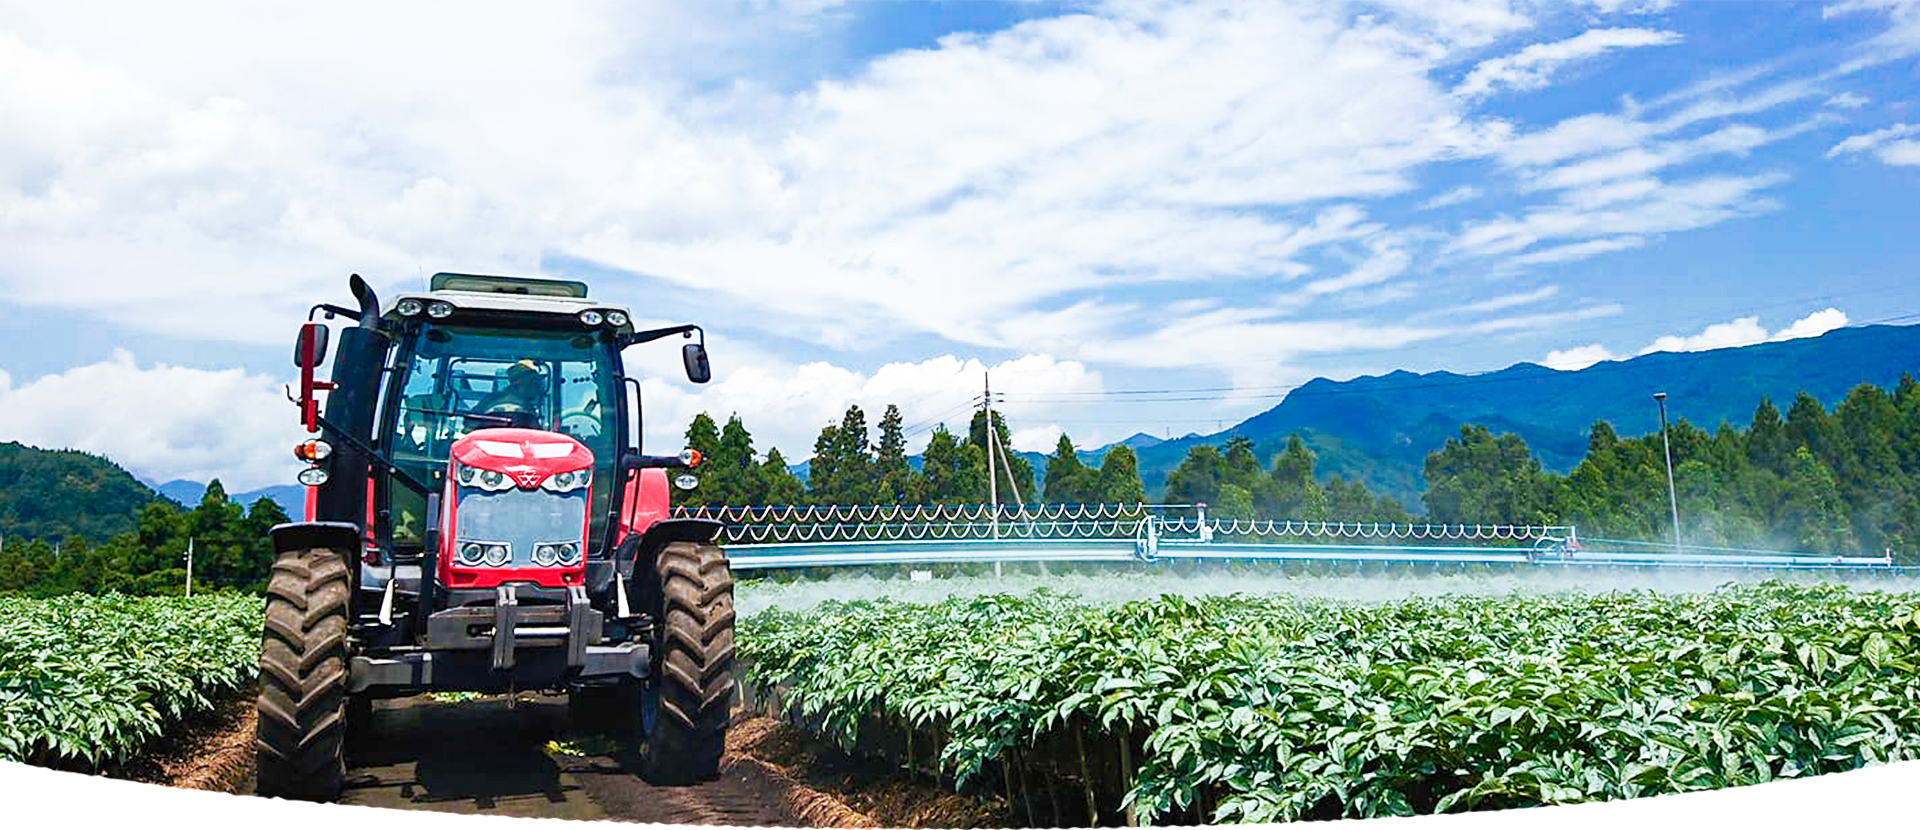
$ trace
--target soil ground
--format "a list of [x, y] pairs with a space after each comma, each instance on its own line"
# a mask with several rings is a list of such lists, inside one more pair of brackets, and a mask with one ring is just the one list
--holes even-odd
[[301, 815], [254, 815], [252, 779], [242, 787], [220, 828], [274, 828], [278, 830], [331, 830], [335, 828], [707, 828], [790, 828], [804, 823], [784, 805], [779, 789], [759, 770], [729, 770], [717, 780], [684, 788], [652, 788], [619, 759], [569, 753], [564, 697], [493, 697], [447, 704], [424, 696], [376, 702], [365, 740], [354, 741], [348, 754], [348, 786], [334, 809]]
[[[637, 776], [634, 752], [601, 736], [569, 731], [564, 697], [524, 694], [455, 701], [422, 696], [377, 702], [366, 736], [350, 741], [345, 804], [464, 813], [706, 825], [837, 827], [1008, 827], [1004, 809], [955, 795], [931, 779], [905, 773], [877, 761], [853, 759], [781, 721], [762, 717], [741, 718], [731, 729], [719, 779], [690, 787], [651, 787]], [[250, 690], [178, 725], [152, 751], [105, 773], [116, 777], [197, 789], [251, 794], [253, 787], [253, 702]]]
[[54, 801], [54, 825], [63, 830], [102, 830], [126, 824], [147, 808], [173, 796], [178, 784], [227, 756], [235, 742], [242, 742], [252, 751], [253, 696], [252, 692], [226, 698], [214, 709], [188, 717], [126, 762], [95, 771], [80, 782], [63, 787]]

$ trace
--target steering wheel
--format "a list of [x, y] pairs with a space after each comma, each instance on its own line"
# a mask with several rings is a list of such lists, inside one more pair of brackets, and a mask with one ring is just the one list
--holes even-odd
[[579, 438], [600, 438], [602, 428], [599, 415], [600, 406], [598, 400], [593, 398], [579, 408], [562, 412], [559, 424], [561, 431]]

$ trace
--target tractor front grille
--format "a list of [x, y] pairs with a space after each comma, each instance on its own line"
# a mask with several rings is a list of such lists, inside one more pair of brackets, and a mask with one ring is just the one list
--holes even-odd
[[538, 568], [532, 557], [534, 545], [542, 543], [567, 542], [583, 544], [589, 492], [583, 489], [561, 495], [541, 489], [494, 492], [464, 487], [459, 489], [454, 540], [456, 546], [465, 542], [504, 543], [510, 547], [510, 560], [495, 567], [516, 568]]

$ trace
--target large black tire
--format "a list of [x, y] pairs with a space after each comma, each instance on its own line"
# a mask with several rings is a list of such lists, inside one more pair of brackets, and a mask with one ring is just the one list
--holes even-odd
[[655, 562], [660, 616], [665, 628], [656, 643], [659, 657], [655, 662], [657, 702], [647, 724], [641, 773], [648, 781], [657, 784], [687, 784], [718, 777], [735, 685], [733, 582], [724, 552], [715, 545], [674, 541], [663, 548]]
[[280, 554], [273, 566], [269, 584], [261, 654], [256, 741], [258, 795], [327, 802], [338, 796], [344, 780], [343, 742], [347, 728], [347, 657], [346, 648], [349, 578], [344, 555], [334, 550], [320, 548]]

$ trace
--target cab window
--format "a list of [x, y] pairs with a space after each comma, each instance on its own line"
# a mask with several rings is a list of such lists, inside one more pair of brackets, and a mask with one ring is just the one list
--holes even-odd
[[[565, 433], [582, 442], [595, 456], [591, 534], [598, 539], [604, 525], [614, 477], [616, 387], [608, 367], [616, 355], [603, 335], [575, 332], [445, 326], [428, 328], [420, 336], [402, 382], [389, 448], [394, 464], [437, 490], [442, 484], [451, 445], [471, 431], [492, 427], [515, 426]], [[425, 498], [396, 482], [388, 487], [395, 546], [418, 548], [424, 541]]]

